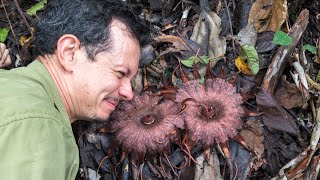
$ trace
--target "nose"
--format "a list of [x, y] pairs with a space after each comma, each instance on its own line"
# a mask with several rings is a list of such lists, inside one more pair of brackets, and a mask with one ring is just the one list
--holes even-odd
[[124, 81], [122, 86], [119, 89], [119, 93], [122, 99], [125, 100], [132, 100], [133, 98], [133, 93], [131, 83], [129, 78], [128, 80]]

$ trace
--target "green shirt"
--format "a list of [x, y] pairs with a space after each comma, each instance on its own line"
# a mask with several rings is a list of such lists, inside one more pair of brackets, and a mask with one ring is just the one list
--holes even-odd
[[78, 171], [79, 161], [79, 152], [73, 134], [69, 118], [63, 104], [57, 88], [50, 75], [42, 63], [36, 60], [28, 66], [9, 70], [0, 70], [0, 179], [7, 180], [74, 180]]

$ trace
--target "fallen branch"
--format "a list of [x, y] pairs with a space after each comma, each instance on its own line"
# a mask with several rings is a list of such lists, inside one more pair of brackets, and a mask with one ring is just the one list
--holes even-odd
[[312, 87], [313, 87], [318, 91], [320, 91], [320, 85], [311, 79], [310, 76], [309, 77], [307, 73], [306, 75], [307, 81], [309, 82]]
[[301, 12], [293, 26], [290, 30], [288, 34], [292, 39], [292, 44], [288, 46], [280, 46], [278, 50], [274, 56], [270, 65], [266, 73], [263, 81], [262, 86], [265, 90], [271, 94], [273, 94], [279, 80], [288, 61], [289, 57], [300, 39], [307, 26], [309, 17], [309, 10], [305, 9], [301, 11]]

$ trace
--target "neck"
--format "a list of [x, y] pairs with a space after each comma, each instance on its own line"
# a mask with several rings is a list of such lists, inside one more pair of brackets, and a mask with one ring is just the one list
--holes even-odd
[[75, 121], [75, 111], [70, 94], [70, 91], [66, 82], [65, 76], [67, 72], [64, 69], [59, 63], [57, 57], [54, 55], [47, 55], [43, 56], [39, 56], [37, 59], [41, 62], [42, 62], [48, 71], [56, 85], [59, 91], [64, 106], [70, 119], [71, 123]]

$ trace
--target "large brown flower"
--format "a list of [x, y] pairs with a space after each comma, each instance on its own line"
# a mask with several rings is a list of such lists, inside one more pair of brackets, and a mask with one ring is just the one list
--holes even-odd
[[241, 107], [242, 100], [240, 95], [236, 93], [236, 88], [222, 79], [216, 78], [207, 80], [202, 84], [197, 83], [197, 81], [190, 81], [184, 84], [184, 87], [179, 89], [176, 98], [177, 101], [187, 106], [181, 114], [185, 120], [187, 130], [189, 131], [190, 139], [195, 142], [200, 141], [206, 145], [210, 145], [215, 142], [219, 143], [224, 142], [236, 135], [237, 131], [241, 126], [242, 122], [240, 118], [243, 113], [243, 109]]
[[135, 154], [139, 157], [144, 156], [146, 152], [153, 153], [161, 152], [168, 148], [171, 141], [175, 138], [176, 134], [174, 132], [179, 128], [183, 128], [184, 122], [182, 118], [178, 114], [179, 109], [173, 101], [169, 100], [162, 101], [160, 97], [151, 95], [145, 93], [140, 96], [136, 94], [132, 101], [122, 103], [112, 116], [113, 122], [112, 126], [116, 133], [116, 137], [126, 152], [131, 152]]

